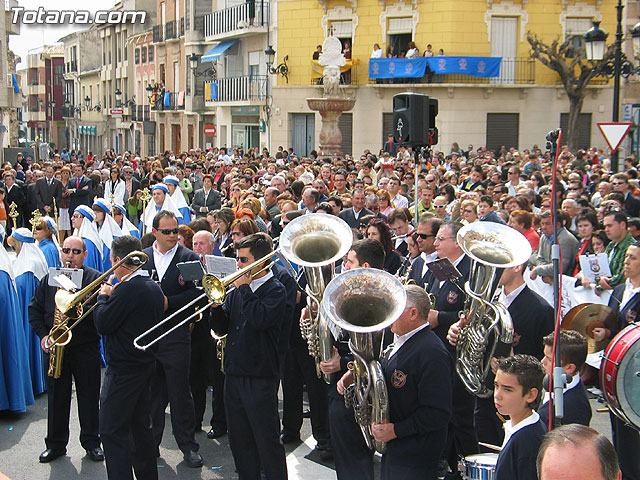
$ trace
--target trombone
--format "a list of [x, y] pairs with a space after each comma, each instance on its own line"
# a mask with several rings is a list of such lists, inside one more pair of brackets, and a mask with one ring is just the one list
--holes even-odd
[[[69, 292], [63, 289], [58, 289], [55, 295], [55, 302], [56, 308], [67, 318], [75, 321], [70, 325], [65, 321], [52, 328], [49, 334], [49, 341], [48, 348], [67, 345], [72, 340], [72, 329], [76, 327], [96, 306], [95, 304], [85, 311], [86, 305], [96, 297], [99, 292], [99, 287], [108, 276], [119, 267], [126, 263], [132, 264], [135, 268], [123, 278], [123, 282], [144, 265], [148, 260], [148, 256], [144, 253], [140, 251], [133, 251], [128, 254], [122, 259], [88, 285], [77, 292]], [[90, 292], [90, 296], [84, 299]]]
[[[279, 251], [281, 249], [277, 249], [271, 252], [222, 280], [211, 274], [205, 274], [202, 279], [202, 286], [205, 292], [173, 313], [157, 324], [144, 332], [134, 339], [133, 345], [138, 349], [144, 351], [194, 318], [213, 305], [220, 305], [224, 303], [227, 293], [226, 288], [235, 281], [275, 255], [280, 256]], [[167, 331], [146, 343], [141, 343], [142, 339], [159, 329], [183, 312], [204, 299], [206, 296], [209, 300], [208, 303], [172, 327]], [[272, 260], [252, 275], [258, 275], [264, 271], [272, 267], [276, 260]]]

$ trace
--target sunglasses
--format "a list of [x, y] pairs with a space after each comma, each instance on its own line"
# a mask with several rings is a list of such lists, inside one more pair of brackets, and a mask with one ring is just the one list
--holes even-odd
[[173, 229], [159, 229], [158, 231], [162, 233], [164, 235], [176, 234], [176, 236], [179, 232], [179, 228], [175, 228]]
[[444, 205], [433, 205], [433, 207], [438, 209], [447, 207]]
[[432, 234], [416, 233], [416, 236], [424, 240], [425, 240], [430, 237], [434, 237], [436, 236]]
[[43, 226], [41, 225], [37, 225], [36, 227], [35, 225], [35, 230], [39, 231], [43, 230]]
[[249, 263], [250, 261], [251, 260], [247, 257], [237, 257], [237, 261], [241, 263]]
[[624, 182], [612, 182], [612, 185], [623, 185], [626, 183]]
[[80, 214], [74, 214], [73, 213], [72, 218], [81, 218], [84, 217]]
[[74, 248], [72, 249], [68, 247], [64, 247], [61, 249], [64, 254], [68, 254], [71, 253], [74, 255], [78, 255], [82, 253], [82, 250], [77, 248]]

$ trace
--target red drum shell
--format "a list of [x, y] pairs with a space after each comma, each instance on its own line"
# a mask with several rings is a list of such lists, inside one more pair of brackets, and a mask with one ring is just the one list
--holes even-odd
[[[640, 415], [636, 412], [640, 412], [640, 405], [632, 405], [631, 399], [627, 397], [623, 383], [627, 369], [640, 348], [640, 325], [632, 324], [623, 329], [610, 343], [605, 350], [600, 369], [600, 380], [605, 400], [612, 412], [621, 419], [635, 428], [640, 430]], [[640, 383], [640, 379], [635, 376]]]

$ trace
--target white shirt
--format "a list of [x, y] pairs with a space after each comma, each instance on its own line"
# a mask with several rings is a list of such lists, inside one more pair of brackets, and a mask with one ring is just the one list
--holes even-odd
[[424, 260], [423, 269], [421, 274], [421, 278], [422, 278], [426, 275], [428, 268], [427, 264], [432, 262], [436, 260], [437, 258], [437, 253], [434, 251], [433, 253], [429, 254], [422, 252], [421, 255]]
[[258, 279], [252, 281], [249, 285], [252, 291], [253, 292], [254, 292], [270, 279], [273, 277], [273, 272], [269, 271], [266, 275]]
[[399, 350], [410, 338], [421, 330], [429, 326], [429, 323], [425, 323], [425, 324], [403, 335], [398, 335], [394, 334], [393, 348], [390, 353], [388, 357], [389, 359], [393, 357]]
[[409, 206], [408, 199], [402, 195], [398, 193], [395, 197], [391, 199], [396, 209], [397, 208], [404, 208]]
[[[580, 382], [580, 375], [575, 373], [572, 377], [572, 381], [563, 388], [563, 392], [565, 393], [569, 390], [577, 386]], [[543, 397], [541, 402], [541, 406], [548, 402], [550, 397], [550, 393], [545, 391], [544, 392]]]
[[633, 284], [627, 279], [625, 283], [625, 288], [619, 308], [619, 311], [623, 310], [627, 303], [633, 298], [635, 294], [640, 292], [640, 287], [634, 288]]
[[505, 436], [502, 446], [503, 450], [510, 439], [511, 436], [521, 429], [527, 426], [532, 425], [538, 422], [540, 418], [538, 413], [534, 410], [531, 415], [518, 423], [518, 424], [512, 426], [510, 419], [504, 424]]
[[383, 50], [381, 49], [374, 49], [372, 52], [371, 57], [369, 58], [373, 58], [375, 59], [379, 58], [383, 58]]
[[522, 283], [524, 284], [514, 290], [510, 293], [505, 295], [503, 288], [499, 295], [498, 302], [502, 303], [508, 309], [511, 304], [522, 291], [526, 287], [526, 283]]
[[156, 271], [158, 276], [158, 280], [162, 281], [163, 278], [178, 248], [178, 243], [171, 249], [164, 254], [157, 249], [157, 240], [153, 245], [154, 265], [155, 263]]

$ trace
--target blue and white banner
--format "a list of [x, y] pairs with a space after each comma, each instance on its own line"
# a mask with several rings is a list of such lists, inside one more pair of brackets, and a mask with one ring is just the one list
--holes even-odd
[[404, 58], [374, 59], [369, 60], [369, 78], [375, 79], [392, 78], [420, 78], [425, 76], [427, 65], [434, 74], [461, 74], [479, 77], [499, 77], [500, 71], [501, 57], [453, 56], [439, 56], [437, 57], [421, 57], [409, 59]]

